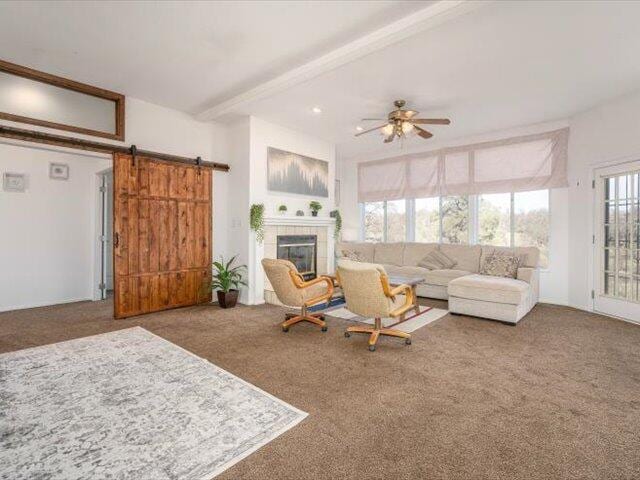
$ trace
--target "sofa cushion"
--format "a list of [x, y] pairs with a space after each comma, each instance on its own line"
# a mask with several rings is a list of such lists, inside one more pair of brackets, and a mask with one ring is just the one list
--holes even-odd
[[393, 276], [416, 277], [425, 278], [429, 270], [421, 267], [411, 266], [400, 266], [385, 264], [382, 265], [389, 276]]
[[445, 244], [441, 244], [439, 248], [445, 254], [457, 262], [456, 269], [463, 270], [474, 273], [478, 273], [480, 265], [481, 247], [477, 245], [467, 245]]
[[449, 283], [448, 290], [449, 296], [498, 303], [518, 305], [527, 301], [531, 288], [529, 284], [524, 281], [510, 278], [489, 276], [475, 274], [454, 279]]
[[539, 266], [540, 250], [536, 247], [506, 247], [486, 246], [482, 246], [481, 265], [484, 263], [484, 259], [494, 253], [519, 256], [521, 260], [520, 266], [525, 267], [535, 268]]
[[370, 262], [374, 262], [374, 254], [375, 244], [371, 243], [361, 242], [337, 242], [335, 249], [337, 257], [345, 257], [343, 250], [351, 252], [354, 252], [365, 259], [361, 261]]
[[403, 258], [402, 265], [409, 266], [417, 266], [419, 262], [431, 252], [438, 249], [438, 244], [434, 243], [406, 243], [405, 248], [403, 254]]
[[425, 274], [425, 282], [429, 284], [434, 285], [446, 286], [454, 279], [465, 276], [471, 275], [471, 272], [462, 270], [444, 269], [439, 270], [428, 270]]
[[375, 244], [374, 262], [380, 264], [387, 264], [401, 266], [403, 262], [404, 243], [399, 242], [397, 243], [383, 243]]

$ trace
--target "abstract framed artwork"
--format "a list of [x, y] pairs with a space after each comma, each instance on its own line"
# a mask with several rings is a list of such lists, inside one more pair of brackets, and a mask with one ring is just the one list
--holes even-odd
[[329, 197], [329, 163], [325, 161], [274, 148], [268, 146], [268, 170], [267, 174], [268, 190], [272, 191], [318, 197]]

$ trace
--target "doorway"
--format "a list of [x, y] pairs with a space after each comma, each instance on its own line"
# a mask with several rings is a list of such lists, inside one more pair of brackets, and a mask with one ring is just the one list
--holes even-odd
[[640, 323], [640, 160], [615, 166], [600, 168], [595, 171], [595, 184], [594, 287], [594, 310], [606, 314]]
[[98, 174], [98, 207], [99, 211], [98, 220], [98, 268], [99, 272], [97, 290], [98, 293], [97, 298], [103, 300], [109, 297], [113, 294], [114, 275], [113, 264], [113, 170], [109, 169]]

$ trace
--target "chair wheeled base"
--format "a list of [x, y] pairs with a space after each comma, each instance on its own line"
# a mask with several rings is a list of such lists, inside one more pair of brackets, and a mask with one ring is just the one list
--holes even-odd
[[290, 326], [300, 322], [305, 321], [321, 326], [321, 331], [326, 332], [327, 330], [326, 322], [324, 320], [324, 315], [320, 313], [307, 313], [306, 309], [304, 306], [300, 315], [297, 315], [293, 313], [289, 313], [285, 314], [286, 321], [281, 324], [283, 332], [288, 332]]
[[345, 337], [350, 337], [351, 333], [364, 333], [370, 335], [368, 343], [368, 347], [370, 351], [375, 351], [377, 342], [380, 335], [383, 335], [401, 338], [405, 338], [405, 344], [410, 345], [411, 343], [411, 334], [394, 329], [382, 327], [381, 318], [375, 318], [375, 324], [373, 327], [353, 326], [348, 327], [345, 332]]

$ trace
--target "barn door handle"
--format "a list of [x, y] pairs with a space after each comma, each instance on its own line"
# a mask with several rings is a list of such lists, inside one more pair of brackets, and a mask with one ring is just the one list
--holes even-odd
[[114, 235], [114, 246], [116, 249], [119, 245], [119, 234], [116, 232]]

